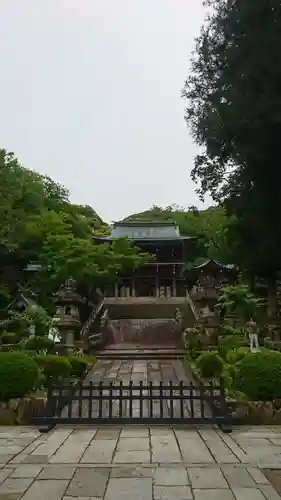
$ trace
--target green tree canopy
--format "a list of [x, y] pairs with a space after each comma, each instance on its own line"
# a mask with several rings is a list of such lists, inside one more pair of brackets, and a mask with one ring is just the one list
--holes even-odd
[[[41, 295], [50, 294], [63, 282], [70, 276], [79, 281], [90, 283], [92, 287], [97, 283], [111, 279], [123, 268], [138, 266], [143, 260], [147, 261], [149, 256], [142, 254], [126, 240], [118, 240], [110, 244], [96, 244], [93, 239], [93, 234], [104, 234], [109, 231], [108, 227], [90, 206], [81, 206], [70, 203], [67, 190], [49, 178], [27, 169], [22, 166], [13, 154], [0, 149], [0, 284], [5, 292], [4, 302], [8, 292], [22, 276], [22, 270], [32, 260], [40, 263], [41, 269], [32, 277], [31, 284], [36, 286]], [[3, 288], [9, 280], [8, 288]]]
[[228, 233], [228, 239], [235, 243], [237, 259], [241, 266], [256, 275], [273, 278], [281, 267], [281, 194], [281, 171], [278, 166], [281, 125], [281, 67], [279, 63], [281, 46], [281, 3], [275, 0], [206, 0], [206, 4], [209, 9], [209, 15], [198, 39], [190, 73], [184, 88], [184, 95], [187, 100], [186, 118], [196, 142], [202, 147], [202, 153], [197, 156], [192, 174], [193, 178], [200, 183], [200, 195], [210, 192], [215, 200], [225, 205], [228, 214], [236, 216]]

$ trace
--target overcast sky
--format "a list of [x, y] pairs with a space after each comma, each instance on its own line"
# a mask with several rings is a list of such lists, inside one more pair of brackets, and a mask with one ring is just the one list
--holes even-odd
[[188, 72], [191, 52], [194, 48], [194, 37], [198, 35], [204, 18], [204, 10], [199, 0], [0, 0], [0, 61], [1, 65], [0, 92], [1, 103], [0, 146], [15, 153], [25, 166], [49, 175], [69, 189], [73, 202], [92, 205], [107, 221], [117, 220], [131, 213], [149, 208], [153, 204], [167, 205], [173, 203], [186, 206], [199, 204], [194, 185], [189, 176], [197, 149], [193, 143], [184, 120], [184, 102], [180, 94]]

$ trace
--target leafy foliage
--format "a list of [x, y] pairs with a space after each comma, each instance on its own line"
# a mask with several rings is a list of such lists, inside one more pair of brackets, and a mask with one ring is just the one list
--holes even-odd
[[235, 388], [246, 394], [250, 400], [256, 401], [257, 400], [269, 401], [281, 398], [281, 388], [280, 384], [281, 372], [281, 353], [268, 350], [256, 353], [250, 353], [245, 356], [236, 364], [237, 372], [235, 380]]
[[200, 329], [198, 328], [186, 328], [184, 332], [183, 333], [183, 339], [185, 348], [188, 350], [189, 357], [192, 359], [197, 359], [195, 358], [199, 356], [203, 346], [202, 340], [200, 334]]
[[[117, 272], [126, 267], [137, 267], [142, 261], [146, 261], [151, 257], [140, 253], [128, 240], [117, 240], [112, 244], [96, 244], [93, 238], [93, 234], [105, 234], [110, 228], [105, 224], [91, 207], [70, 204], [67, 190], [49, 178], [24, 168], [12, 153], [0, 149], [0, 217], [1, 221], [0, 236], [0, 280], [6, 287], [4, 292], [14, 291], [18, 281], [27, 281], [30, 286], [38, 292], [38, 297], [42, 304], [51, 299], [58, 286], [70, 276], [78, 282], [94, 287], [115, 277]], [[40, 269], [33, 274], [22, 271], [30, 261], [40, 262]], [[38, 329], [44, 326], [42, 320], [36, 321], [36, 335], [41, 335]]]
[[223, 360], [219, 357], [217, 353], [213, 352], [205, 352], [198, 357], [196, 361], [197, 366], [200, 371], [202, 377], [207, 379], [209, 378], [218, 377], [222, 374], [224, 365]]
[[85, 374], [88, 368], [89, 364], [88, 360], [86, 358], [79, 356], [70, 356], [67, 358], [71, 365], [71, 375], [80, 378]]
[[31, 319], [25, 312], [21, 313], [13, 310], [9, 312], [8, 317], [0, 323], [0, 333], [8, 332], [12, 332], [16, 333], [19, 339], [27, 337], [30, 332], [31, 323], [32, 325]]
[[281, 120], [281, 98], [279, 90], [281, 82], [281, 68], [275, 62], [279, 57], [281, 46], [281, 3], [264, 0], [254, 2], [250, 0], [206, 0], [209, 14], [197, 42], [190, 75], [186, 81], [183, 93], [187, 101], [186, 118], [194, 138], [202, 148], [202, 154], [197, 155], [192, 175], [200, 184], [200, 195], [210, 192], [215, 200], [225, 205], [228, 214], [236, 218], [228, 234], [228, 241], [235, 246], [238, 264], [255, 275], [263, 276], [269, 280], [275, 278], [277, 270], [281, 269], [281, 221], [279, 216], [281, 209], [281, 171], [278, 166]]
[[7, 401], [13, 398], [18, 398], [23, 396], [34, 388], [39, 378], [39, 372], [38, 367], [34, 360], [22, 353], [14, 352], [9, 352], [5, 353], [0, 353], [0, 401]]
[[[231, 285], [220, 289], [217, 303], [217, 307], [224, 317], [228, 317], [234, 315], [241, 319], [244, 323], [257, 315], [259, 308], [263, 305], [263, 301], [252, 293], [247, 285], [242, 284], [238, 285]], [[228, 324], [225, 328], [231, 328]], [[232, 331], [231, 334], [236, 333]]]
[[227, 356], [227, 360], [230, 365], [234, 365], [241, 360], [248, 354], [250, 353], [250, 349], [247, 347], [238, 347], [240, 348], [228, 351]]
[[29, 337], [26, 342], [24, 348], [31, 351], [35, 351], [39, 353], [39, 352], [43, 350], [49, 352], [53, 350], [54, 346], [54, 342], [50, 339], [48, 337], [36, 336], [35, 335]]
[[51, 379], [55, 381], [59, 381], [65, 379], [69, 377], [71, 373], [71, 365], [67, 358], [62, 356], [52, 355], [39, 355], [34, 358], [36, 362], [42, 370], [44, 375], [47, 380]]
[[18, 333], [4, 331], [1, 335], [1, 343], [6, 344], [17, 344], [21, 339]]

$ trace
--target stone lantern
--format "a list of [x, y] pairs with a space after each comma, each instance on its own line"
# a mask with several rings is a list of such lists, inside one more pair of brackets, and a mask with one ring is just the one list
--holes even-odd
[[79, 309], [80, 304], [84, 302], [81, 296], [76, 292], [76, 282], [70, 277], [60, 288], [57, 295], [56, 302], [57, 306], [55, 315], [53, 320], [61, 336], [61, 342], [66, 346], [67, 350], [72, 350], [75, 345], [75, 337], [81, 328]]

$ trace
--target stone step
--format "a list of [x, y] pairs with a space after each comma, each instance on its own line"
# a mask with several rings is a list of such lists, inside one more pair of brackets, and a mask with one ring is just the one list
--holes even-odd
[[106, 349], [95, 352], [95, 356], [99, 359], [105, 358], [108, 359], [164, 359], [175, 359], [184, 358], [186, 354], [185, 350], [180, 348], [176, 349], [168, 349], [170, 348], [158, 349], [154, 348], [150, 349], [140, 349], [137, 348], [133, 349]]

